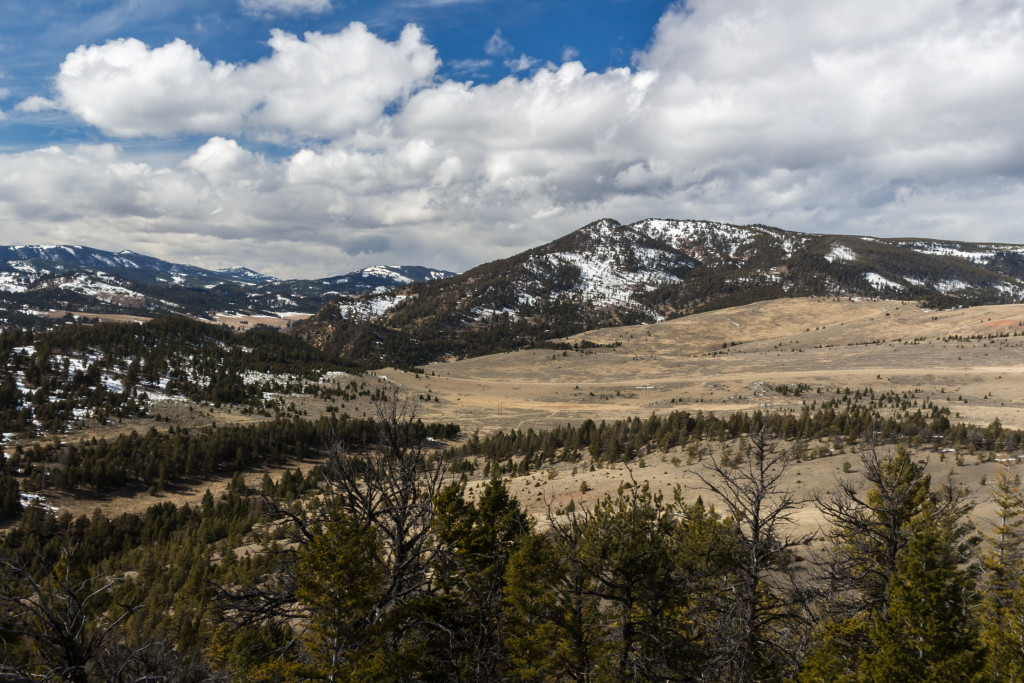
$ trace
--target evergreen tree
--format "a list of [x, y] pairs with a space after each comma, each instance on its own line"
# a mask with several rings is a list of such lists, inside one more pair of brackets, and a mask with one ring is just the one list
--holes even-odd
[[977, 540], [964, 520], [971, 507], [967, 500], [967, 490], [948, 482], [933, 492], [930, 479], [920, 464], [913, 462], [908, 451], [900, 445], [893, 454], [881, 455], [873, 449], [861, 458], [861, 473], [872, 486], [863, 494], [857, 482], [849, 480], [840, 481], [838, 493], [817, 499], [818, 508], [831, 524], [826, 536], [826, 554], [818, 580], [824, 597], [820, 601], [815, 646], [806, 658], [800, 678], [807, 682], [825, 679], [854, 680], [863, 657], [877, 648], [872, 639], [872, 624], [880, 620], [885, 621], [894, 592], [894, 578], [916, 530], [923, 524], [920, 518], [927, 513], [928, 524], [939, 525], [948, 531], [946, 539], [956, 544], [948, 550], [962, 563], [966, 563]]
[[977, 603], [977, 593], [969, 570], [963, 567], [965, 544], [964, 532], [946, 519], [937, 518], [931, 505], [914, 522], [906, 552], [899, 557], [890, 587], [890, 597], [886, 611], [877, 610], [869, 636], [875, 651], [865, 655], [861, 668], [865, 679], [872, 682], [911, 681], [957, 682], [980, 680], [984, 660], [978, 632], [970, 612]]
[[664, 676], [666, 668], [681, 658], [682, 652], [676, 650], [683, 640], [674, 632], [673, 609], [679, 595], [674, 582], [671, 545], [673, 535], [669, 512], [660, 497], [655, 495], [645, 486], [619, 490], [619, 495], [602, 499], [591, 511], [583, 528], [579, 558], [583, 571], [592, 579], [588, 591], [601, 602], [599, 618], [605, 625], [609, 658], [598, 666], [598, 674], [619, 680]]
[[310, 543], [300, 550], [297, 567], [298, 590], [295, 595], [305, 607], [309, 625], [305, 643], [313, 658], [309, 673], [331, 680], [348, 680], [359, 667], [362, 659], [371, 656], [376, 651], [377, 639], [381, 637], [379, 616], [374, 609], [378, 598], [384, 591], [386, 578], [380, 558], [384, 549], [372, 531], [337, 508], [332, 508], [328, 521]]
[[507, 565], [521, 538], [530, 532], [531, 522], [500, 478], [492, 477], [476, 505], [465, 501], [464, 483], [455, 483], [442, 490], [435, 505], [434, 529], [439, 557], [435, 579], [444, 596], [445, 614], [444, 627], [450, 635], [449, 657], [451, 670], [460, 678], [484, 680], [503, 675], [506, 661], [504, 630], [506, 620], [502, 608]]
[[582, 532], [586, 517], [574, 507], [563, 519], [548, 518], [552, 526], [547, 532], [526, 537], [509, 560], [503, 608], [507, 621], [508, 674], [516, 680], [561, 680], [592, 681], [598, 664], [608, 659], [608, 647], [599, 617], [599, 599], [592, 591], [592, 576], [584, 569], [581, 559]]
[[1024, 676], [1024, 655], [1021, 625], [1024, 621], [1024, 613], [1021, 609], [1021, 600], [1024, 596], [1021, 586], [1024, 570], [1024, 497], [1021, 490], [1021, 480], [1019, 474], [1004, 465], [997, 473], [992, 498], [996, 506], [996, 518], [985, 534], [986, 548], [981, 557], [983, 594], [981, 627], [982, 639], [988, 649], [986, 674], [992, 680], [1022, 680]]

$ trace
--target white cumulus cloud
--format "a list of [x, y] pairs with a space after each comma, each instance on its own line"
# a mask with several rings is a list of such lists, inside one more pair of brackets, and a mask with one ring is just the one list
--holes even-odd
[[[765, 223], [796, 230], [1020, 241], [1019, 218], [1024, 200], [1024, 15], [1019, 2], [938, 0], [911, 3], [853, 0], [818, 3], [758, 0], [693, 0], [667, 11], [631, 67], [590, 72], [578, 61], [527, 67], [491, 84], [438, 78], [439, 56], [414, 26], [389, 43], [357, 23], [334, 35], [272, 33], [270, 57], [251, 64], [211, 63], [181, 40], [153, 48], [131, 39], [80, 48], [67, 57], [58, 74], [53, 102], [110, 135], [128, 137], [201, 133], [208, 141], [172, 162], [145, 160], [115, 145], [52, 148], [0, 156], [0, 232], [9, 243], [28, 230], [41, 241], [103, 241], [188, 261], [189, 248], [212, 254], [229, 249], [237, 262], [281, 275], [326, 275], [374, 262], [414, 262], [459, 269], [538, 244], [604, 215], [628, 221], [653, 216]], [[497, 61], [514, 61], [516, 52], [497, 31], [486, 50]], [[283, 157], [269, 159], [251, 150], [265, 138], [284, 145]], [[30, 98], [17, 107], [24, 115], [47, 108], [50, 100]], [[486, 65], [452, 63], [455, 74]]]
[[358, 22], [335, 34], [306, 33], [302, 38], [279, 30], [271, 31], [271, 56], [251, 64], [210, 63], [194, 48], [180, 39], [153, 49], [135, 39], [120, 39], [98, 46], [82, 46], [66, 57], [55, 82], [62, 107], [111, 135], [127, 137], [170, 135], [183, 132], [236, 134], [247, 129], [272, 136], [329, 137], [345, 134], [380, 117], [384, 108], [430, 81], [439, 64], [434, 48], [424, 43], [421, 30], [409, 25], [395, 42], [383, 41]]

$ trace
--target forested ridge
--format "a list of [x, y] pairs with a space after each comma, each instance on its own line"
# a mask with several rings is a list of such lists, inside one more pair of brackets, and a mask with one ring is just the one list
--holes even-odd
[[233, 404], [266, 414], [283, 412], [279, 400], [269, 398], [271, 394], [313, 393], [320, 396], [351, 397], [363, 389], [352, 383], [347, 387], [327, 386], [319, 381], [327, 373], [353, 369], [331, 355], [267, 328], [253, 328], [242, 333], [180, 316], [163, 316], [142, 324], [123, 323], [69, 324], [47, 332], [0, 331], [0, 432], [27, 435], [65, 433], [75, 424], [104, 423], [115, 419], [148, 415], [151, 395], [179, 397], [215, 405]]
[[[450, 449], [460, 468], [473, 469], [479, 461], [488, 473], [522, 474], [549, 464], [590, 458], [595, 461], [633, 460], [644, 453], [663, 453], [707, 440], [723, 442], [753, 431], [764, 430], [774, 438], [795, 441], [801, 453], [809, 441], [836, 440], [841, 444], [854, 444], [865, 435], [885, 443], [899, 440], [911, 446], [938, 442], [963, 454], [1001, 450], [1013, 452], [1024, 442], [1024, 434], [995, 422], [982, 426], [952, 421], [950, 409], [925, 400], [919, 405], [914, 393], [878, 392], [868, 388], [842, 391], [840, 397], [804, 406], [796, 412], [715, 414], [708, 412], [675, 411], [664, 415], [597, 423], [592, 420], [538, 432], [531, 429], [497, 433], [483, 439], [474, 434]], [[42, 492], [49, 488], [65, 491], [102, 492], [128, 485], [143, 485], [155, 492], [194, 478], [224, 477], [243, 469], [323, 456], [328, 444], [340, 442], [360, 453], [375, 443], [376, 432], [373, 420], [334, 413], [312, 420], [297, 416], [283, 417], [247, 425], [228, 425], [133, 432], [108, 440], [94, 438], [83, 442], [38, 442], [28, 448], [16, 444], [0, 471], [0, 491], [6, 492], [0, 518], [14, 514], [18, 507], [18, 490]], [[460, 434], [458, 424], [424, 424], [417, 420], [410, 428], [424, 437], [449, 440]], [[811, 456], [827, 456], [829, 448], [818, 444]], [[801, 393], [802, 387], [779, 386], [776, 391]]]
[[[238, 475], [221, 499], [207, 495], [199, 506], [158, 504], [141, 514], [72, 518], [31, 505], [2, 539], [0, 671], [9, 677], [47, 674], [51, 680], [140, 680], [152, 675], [177, 680], [1019, 680], [1024, 673], [1022, 492], [1019, 477], [1007, 467], [994, 484], [999, 519], [973, 526], [966, 488], [932, 480], [906, 449], [939, 437], [957, 455], [987, 459], [1016, 448], [1024, 434], [995, 423], [982, 427], [950, 422], [947, 407], [913, 406], [911, 396], [878, 396], [865, 406], [867, 389], [796, 413], [675, 414], [490, 435], [460, 435], [455, 425], [423, 425], [394, 399], [378, 401], [375, 419], [275, 420], [257, 426], [158, 432], [75, 446], [82, 464], [100, 452], [140, 453], [181, 473], [181, 453], [214, 453], [215, 468], [229, 472], [263, 461], [286, 463], [309, 448], [322, 462], [306, 475], [297, 469], [251, 490]], [[543, 525], [530, 518], [508, 490], [505, 480], [558, 462], [637, 465], [657, 452], [681, 454], [700, 472], [708, 496], [665, 499], [633, 480], [598, 502], [551, 509]], [[857, 443], [870, 444], [856, 467], [859, 478], [812, 502], [781, 484], [781, 475], [791, 464]], [[788, 522], [798, 506], [816, 504], [828, 524], [812, 539]], [[52, 445], [13, 463], [70, 461], [68, 447]], [[483, 467], [491, 479], [469, 497], [464, 475]], [[878, 408], [898, 401], [908, 407], [883, 418]], [[730, 444], [716, 452], [702, 446], [713, 440]], [[435, 440], [459, 438], [445, 449]]]

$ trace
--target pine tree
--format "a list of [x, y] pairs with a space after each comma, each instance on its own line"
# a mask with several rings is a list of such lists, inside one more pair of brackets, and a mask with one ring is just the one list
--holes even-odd
[[509, 561], [503, 607], [508, 622], [507, 643], [509, 654], [509, 677], [519, 680], [593, 680], [598, 664], [610, 657], [599, 614], [599, 598], [593, 594], [593, 576], [583, 565], [581, 555], [584, 527], [589, 515], [574, 506], [563, 518], [549, 516], [550, 528], [546, 533], [527, 536]]
[[997, 473], [992, 499], [996, 507], [996, 520], [985, 536], [987, 551], [981, 556], [984, 573], [984, 586], [987, 597], [999, 608], [1004, 608], [1012, 604], [1012, 594], [1020, 579], [1024, 557], [1024, 499], [1020, 475], [1004, 465]]
[[1024, 496], [1019, 474], [1004, 465], [997, 473], [992, 497], [996, 507], [996, 520], [985, 535], [986, 549], [981, 558], [983, 570], [982, 579], [983, 598], [982, 605], [982, 639], [988, 649], [986, 673], [991, 680], [1024, 680], [1024, 652], [1021, 648], [1024, 622], [1022, 579], [1024, 575]]
[[963, 529], [936, 517], [930, 505], [914, 523], [906, 552], [900, 556], [890, 587], [890, 596], [887, 611], [876, 610], [870, 638], [875, 650], [864, 657], [860, 670], [867, 681], [882, 683], [911, 680], [960, 682], [980, 679], [984, 661], [977, 628], [970, 613], [977, 602], [977, 592], [969, 570], [963, 567], [965, 544], [969, 544]]
[[335, 508], [330, 511], [330, 519], [308, 545], [299, 551], [296, 596], [308, 613], [310, 635], [306, 643], [315, 663], [312, 669], [329, 680], [343, 680], [357, 665], [374, 643], [379, 615], [373, 610], [380, 595], [384, 592], [386, 578], [380, 558], [384, 549], [372, 531]]
[[885, 620], [893, 595], [894, 577], [926, 510], [931, 523], [946, 526], [959, 541], [955, 551], [962, 562], [966, 562], [970, 549], [977, 540], [962, 521], [970, 509], [966, 490], [947, 481], [936, 491], [931, 491], [931, 482], [922, 465], [913, 462], [908, 451], [900, 445], [892, 454], [881, 455], [873, 450], [862, 457], [860, 470], [872, 487], [865, 493], [861, 493], [859, 483], [851, 480], [841, 481], [837, 494], [817, 499], [819, 509], [832, 526], [826, 533], [826, 554], [819, 579], [826, 599], [822, 601], [813, 650], [805, 660], [800, 678], [804, 681], [835, 680], [854, 680], [862, 656], [876, 648], [871, 641], [871, 624], [878, 619]]
[[446, 633], [448, 676], [485, 680], [502, 675], [506, 660], [504, 630], [505, 622], [502, 606], [506, 570], [510, 556], [531, 527], [530, 519], [499, 478], [493, 477], [482, 492], [478, 506], [465, 501], [465, 486], [462, 481], [445, 487], [436, 497], [433, 528], [437, 543], [438, 560], [435, 581], [440, 590], [443, 609], [442, 626]]

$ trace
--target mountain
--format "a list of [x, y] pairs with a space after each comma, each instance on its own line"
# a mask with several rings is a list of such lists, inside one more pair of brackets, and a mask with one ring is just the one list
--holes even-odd
[[12, 246], [0, 247], [0, 273], [26, 279], [34, 277], [77, 271], [101, 272], [143, 284], [207, 285], [211, 282], [234, 282], [251, 285], [269, 282], [276, 279], [244, 268], [233, 268], [220, 271], [213, 271], [192, 266], [173, 263], [127, 250], [115, 253], [77, 245], [37, 245], [33, 246]]
[[313, 313], [334, 297], [371, 292], [379, 294], [391, 288], [454, 275], [450, 272], [418, 266], [375, 266], [339, 276], [309, 280], [282, 280], [241, 267], [212, 270], [170, 262], [130, 251], [111, 252], [78, 245], [0, 246], [0, 316], [9, 324], [24, 324], [32, 319], [32, 311], [57, 309], [88, 313], [121, 313], [150, 316], [166, 313], [178, 313], [206, 317], [215, 312], [248, 312], [276, 314], [298, 312]]
[[367, 366], [387, 364], [412, 365], [451, 356], [476, 355], [517, 348], [603, 326], [645, 322], [775, 298], [802, 296], [855, 296], [922, 300], [929, 307], [1024, 301], [1024, 246], [1014, 245], [798, 233], [761, 225], [742, 226], [705, 221], [649, 219], [626, 225], [604, 218], [547, 244], [440, 281], [417, 284], [333, 301], [293, 330], [309, 342]]

